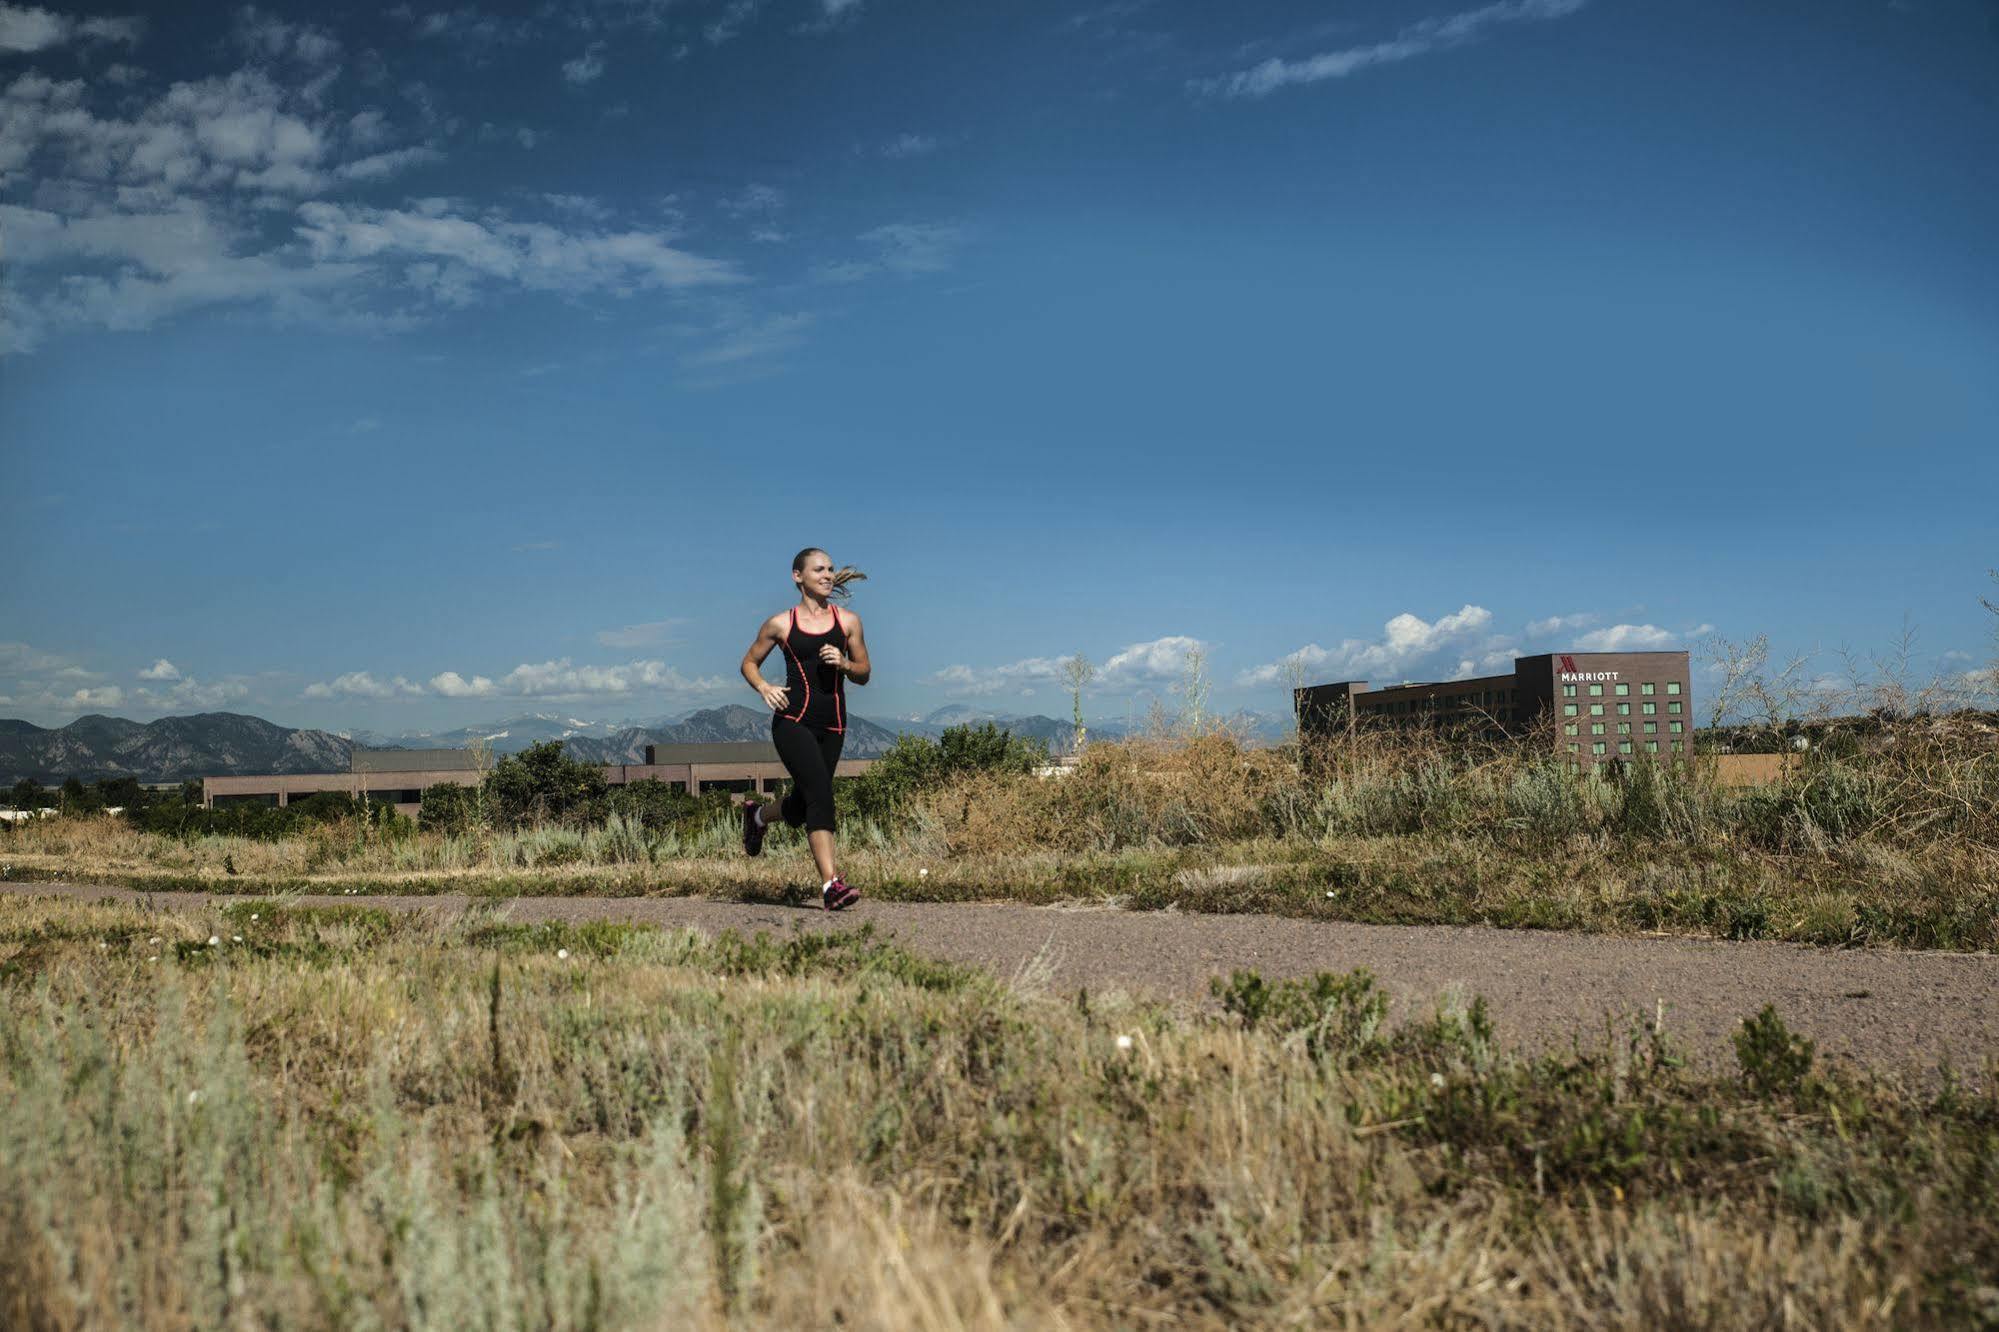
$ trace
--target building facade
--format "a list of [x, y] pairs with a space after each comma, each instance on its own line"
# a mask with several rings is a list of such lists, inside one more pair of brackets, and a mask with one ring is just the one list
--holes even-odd
[[1517, 658], [1511, 674], [1444, 682], [1409, 683], [1372, 690], [1364, 680], [1303, 687], [1293, 697], [1302, 735], [1320, 735], [1367, 726], [1422, 726], [1451, 729], [1489, 739], [1552, 735], [1555, 752], [1580, 771], [1619, 757], [1691, 757], [1694, 726], [1689, 657], [1685, 651], [1623, 653], [1551, 653]]
[[[203, 778], [203, 807], [212, 808], [245, 803], [279, 807], [324, 791], [337, 791], [393, 806], [413, 818], [419, 811], [422, 789], [442, 783], [477, 786], [484, 774], [479, 755], [463, 749], [398, 750], [353, 750], [348, 772]], [[600, 765], [607, 784], [614, 787], [650, 779], [696, 794], [710, 790], [767, 793], [788, 789], [789, 776], [769, 741], [648, 745], [645, 764]], [[843, 759], [838, 767], [841, 778], [860, 774], [873, 764], [871, 759]]]

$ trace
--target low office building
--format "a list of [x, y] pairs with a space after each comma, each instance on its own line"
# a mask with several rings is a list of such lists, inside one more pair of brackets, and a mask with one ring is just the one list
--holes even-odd
[[1516, 658], [1513, 673], [1444, 682], [1407, 683], [1373, 690], [1364, 680], [1303, 687], [1293, 697], [1302, 735], [1322, 735], [1369, 725], [1442, 727], [1493, 739], [1550, 733], [1556, 750], [1580, 771], [1609, 759], [1644, 755], [1685, 757], [1692, 754], [1693, 724], [1688, 653], [1681, 651], [1624, 653], [1554, 653]]
[[[280, 807], [315, 794], [332, 790], [395, 806], [399, 812], [415, 817], [424, 788], [442, 783], [476, 786], [494, 758], [464, 749], [390, 750], [355, 749], [347, 772], [203, 778], [203, 807], [255, 804]], [[713, 790], [769, 794], [788, 788], [789, 777], [772, 745], [768, 741], [667, 744], [646, 746], [646, 763], [601, 765], [606, 784], [614, 787], [654, 779], [695, 794]], [[870, 759], [843, 759], [838, 768], [841, 777], [858, 775], [873, 764]]]

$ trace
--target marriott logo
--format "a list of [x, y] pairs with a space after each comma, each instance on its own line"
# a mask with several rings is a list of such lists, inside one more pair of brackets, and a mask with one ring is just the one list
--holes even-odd
[[1559, 669], [1559, 679], [1561, 683], [1609, 682], [1619, 680], [1620, 673], [1615, 671], [1602, 671], [1590, 672], [1578, 670], [1573, 655], [1561, 654], [1558, 659]]

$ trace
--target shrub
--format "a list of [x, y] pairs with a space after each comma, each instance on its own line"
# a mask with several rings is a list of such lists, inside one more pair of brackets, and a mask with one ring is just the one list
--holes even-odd
[[421, 796], [418, 821], [421, 828], [449, 835], [463, 834], [479, 822], [480, 808], [479, 792], [474, 788], [455, 783], [437, 783], [424, 789]]
[[1016, 735], [992, 722], [980, 725], [947, 728], [937, 740], [911, 735], [901, 736], [866, 772], [845, 787], [847, 812], [862, 818], [885, 818], [898, 812], [918, 793], [973, 774], [1023, 774], [1048, 761], [1045, 743]]
[[503, 757], [487, 777], [485, 787], [496, 819], [511, 825], [548, 820], [584, 820], [600, 814], [607, 786], [600, 768], [567, 758], [559, 741], [546, 741], [531, 746], [519, 755]]

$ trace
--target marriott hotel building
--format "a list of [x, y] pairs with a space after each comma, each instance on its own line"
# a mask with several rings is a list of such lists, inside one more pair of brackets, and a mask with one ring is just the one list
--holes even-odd
[[1626, 653], [1554, 653], [1517, 657], [1512, 674], [1434, 683], [1411, 683], [1373, 689], [1363, 680], [1298, 688], [1293, 698], [1302, 733], [1309, 735], [1350, 729], [1359, 724], [1422, 725], [1461, 728], [1493, 738], [1523, 734], [1551, 722], [1556, 752], [1581, 771], [1614, 757], [1691, 756], [1693, 728], [1688, 653], [1674, 651]]

